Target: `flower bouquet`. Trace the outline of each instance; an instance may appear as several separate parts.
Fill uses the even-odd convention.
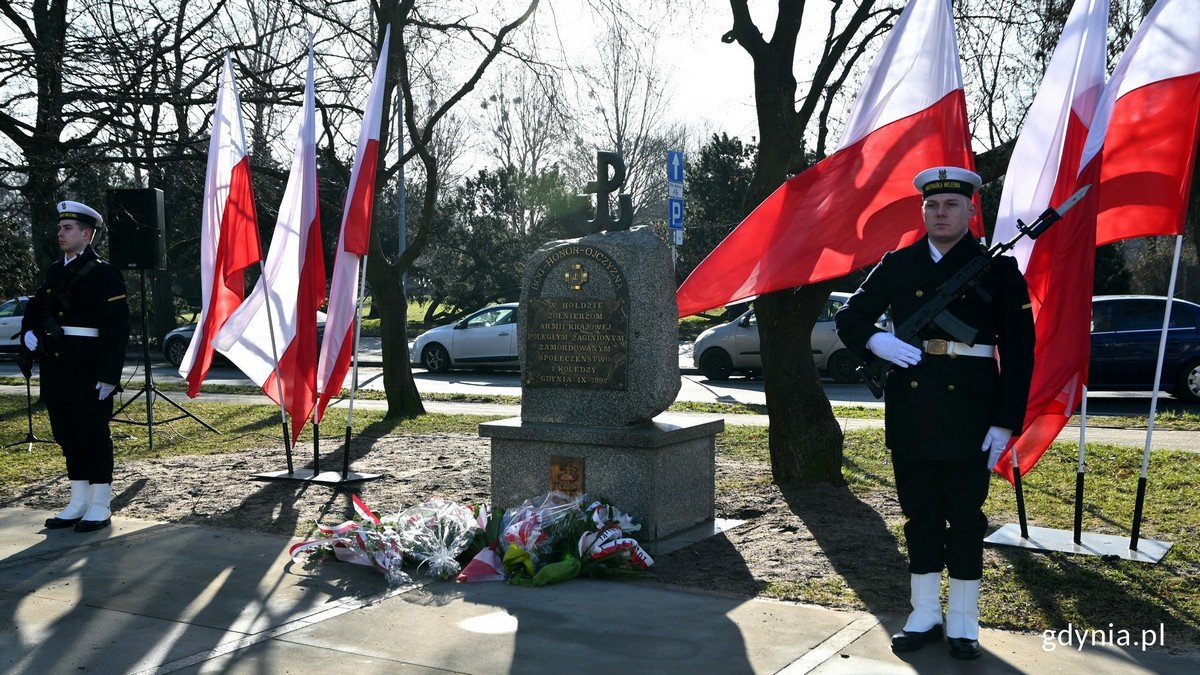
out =
[[[318,525],[319,537],[290,546],[289,553],[294,561],[306,555],[310,560],[323,560],[331,558],[354,564],[372,567],[384,574],[390,588],[394,588],[411,582],[411,578],[402,570],[403,552],[398,534],[392,525],[383,521],[356,495],[352,495],[352,503],[359,518],[331,527]]]
[[[505,513],[498,545],[504,570],[511,584],[537,586],[568,580],[580,575],[596,577],[616,574],[641,573],[654,562],[633,537],[626,535],[641,528],[627,515],[605,501],[589,501],[586,496],[574,497],[552,491],[546,495],[528,500],[519,507]]]
[[[444,499],[434,499],[398,513],[396,527],[399,543],[407,555],[418,562],[418,567],[428,564],[428,575],[443,579],[450,579],[459,574],[460,568],[457,557],[467,549],[480,529],[476,514],[466,507]]]

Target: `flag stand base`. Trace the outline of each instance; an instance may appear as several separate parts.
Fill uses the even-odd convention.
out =
[[[1073,531],[1038,527],[1028,527],[1029,538],[1021,538],[1019,525],[1006,524],[984,539],[985,543],[994,546],[1007,546],[1042,552],[1060,552],[1072,554],[1111,557],[1138,562],[1158,564],[1174,543],[1144,539],[1139,539],[1137,551],[1129,548],[1130,540],[1127,536],[1106,535],[1086,532],[1081,534],[1081,544],[1075,544]]]
[[[328,471],[317,473],[309,469],[299,469],[289,472],[285,470],[252,474],[250,477],[255,480],[276,481],[292,481],[312,483],[331,486],[363,482],[382,478],[383,474],[360,473],[351,471],[344,475],[340,472],[334,471]]]

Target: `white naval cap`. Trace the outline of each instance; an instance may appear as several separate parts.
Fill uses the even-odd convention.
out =
[[[972,171],[958,167],[947,166],[930,168],[918,173],[914,180],[915,187],[926,197],[934,194],[947,193],[953,193],[971,197],[978,190],[982,183],[981,177]]]
[[[75,220],[84,225],[96,228],[100,228],[103,222],[103,218],[99,212],[92,208],[82,203],[74,201],[62,201],[57,204],[58,220]]]

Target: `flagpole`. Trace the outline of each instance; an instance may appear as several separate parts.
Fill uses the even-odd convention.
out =
[[[311,422],[313,429],[313,475],[315,476],[321,473],[319,465],[320,463],[320,441],[319,422],[317,418],[317,406],[314,406],[311,416]],[[321,392],[317,392],[318,400]]]
[[[1073,542],[1078,545],[1082,545],[1082,524],[1084,489],[1086,468],[1085,455],[1085,446],[1087,415],[1087,389],[1085,385],[1082,390],[1079,449],[1078,455],[1075,498]]]
[[[356,394],[358,388],[359,362],[358,352],[360,348],[362,312],[365,294],[366,269],[368,256],[364,254],[361,258],[361,267],[359,273],[359,281],[356,295],[355,324],[355,331],[352,355],[351,385],[350,392],[344,442],[342,477],[344,481],[348,476],[350,445],[353,421],[354,405]]]
[[[1137,492],[1130,544],[1129,549],[1137,551],[1146,490],[1153,429],[1154,429],[1162,370],[1179,264],[1183,235],[1177,235],[1161,333],[1153,387],[1151,405]]]
[[[1025,540],[1029,539],[1028,529],[1021,474],[1017,449],[1015,442],[1010,449],[1012,461],[1013,481],[1017,504],[1020,534],[1021,538]]]

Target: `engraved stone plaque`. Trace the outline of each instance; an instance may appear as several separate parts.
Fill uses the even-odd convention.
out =
[[[533,275],[526,306],[527,328],[524,334],[525,364],[523,371],[523,386],[529,388],[546,387],[625,390],[627,385],[629,306],[627,283],[619,266],[602,247],[571,243],[551,252]]]

